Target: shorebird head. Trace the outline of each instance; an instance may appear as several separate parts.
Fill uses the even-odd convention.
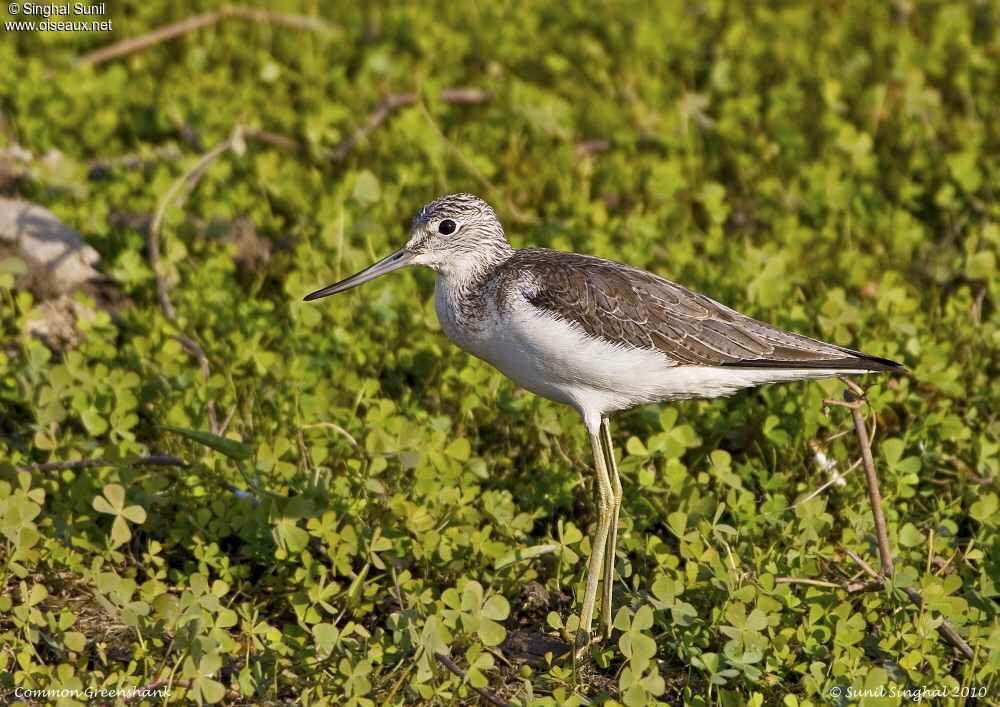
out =
[[[455,193],[435,199],[424,206],[412,220],[408,242],[405,246],[353,276],[309,294],[304,299],[308,301],[345,291],[380,276],[412,264],[426,266],[446,276],[464,277],[507,257],[512,251],[496,212],[483,199],[467,193]]]

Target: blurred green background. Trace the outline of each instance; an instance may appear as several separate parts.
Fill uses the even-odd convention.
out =
[[[105,3],[112,32],[0,31],[0,211],[39,204],[96,250],[98,280],[66,293],[13,244],[0,243],[0,690],[170,687],[172,703],[476,704],[478,687],[515,704],[849,704],[866,688],[865,704],[913,703],[914,689],[955,690],[954,703],[997,702],[1000,663],[998,497],[1000,162],[1000,10],[995,2],[706,2],[652,3],[275,3],[256,11],[189,2]],[[845,548],[878,565],[861,471],[803,501],[858,457],[848,413],[821,403],[842,393],[838,382],[775,386],[728,399],[639,409],[614,421],[625,484],[615,639],[578,664],[545,660],[572,628],[594,520],[588,444],[575,413],[526,393],[443,338],[433,311],[431,273],[405,272],[335,299],[305,305],[300,298],[402,245],[410,217],[428,199],[454,190],[478,193],[497,207],[513,243],[577,250],[644,267],[782,327],[904,362],[911,374],[865,380],[897,574],[892,588],[865,594],[775,580],[787,576],[837,583],[863,578]],[[934,630],[945,617],[976,652],[964,661]],[[161,304],[147,243],[158,234],[161,286],[175,314]],[[144,38],[126,53],[93,54],[128,38]],[[898,588],[918,587],[926,603],[914,608]],[[464,677],[445,670],[434,654],[449,654]],[[34,467],[89,458],[94,466]]]

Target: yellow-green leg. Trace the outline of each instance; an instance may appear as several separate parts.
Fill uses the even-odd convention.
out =
[[[613,586],[619,513],[622,499],[623,491],[615,460],[613,444],[611,439],[608,418],[602,418],[600,431],[602,445],[612,491],[610,526],[605,550],[601,620],[603,638],[607,640],[611,636],[613,619],[612,608]]]
[[[598,508],[598,522],[591,543],[591,552],[585,586],[585,591],[577,640],[578,648],[582,648],[589,644],[598,585],[600,579],[605,550],[612,520],[614,491],[609,476],[599,428],[590,432],[589,428],[594,457],[597,484]]]

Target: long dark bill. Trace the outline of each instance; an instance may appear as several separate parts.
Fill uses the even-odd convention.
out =
[[[380,276],[402,268],[411,263],[413,255],[404,248],[402,248],[358,273],[341,281],[311,293],[304,297],[304,301],[309,301],[346,291]]]

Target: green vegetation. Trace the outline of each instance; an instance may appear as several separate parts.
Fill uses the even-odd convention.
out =
[[[567,3],[284,3],[281,11],[325,18],[328,26],[290,27],[275,18],[228,15],[175,39],[90,65],[76,61],[88,52],[210,9],[205,3],[107,3],[113,32],[4,32],[0,41],[0,150],[30,152],[0,172],[2,194],[41,204],[84,235],[112,283],[76,292],[76,334],[57,341],[28,333],[52,305],[20,286],[24,259],[0,257],[0,695],[21,689],[171,687],[170,703],[476,704],[476,686],[516,704],[648,703],[817,705],[855,703],[847,691],[977,688],[1000,700],[999,252],[1000,246],[1000,12],[992,2],[723,3]],[[864,593],[776,581],[783,576],[839,583],[864,578],[844,549],[878,563],[861,471],[799,503],[831,478],[824,457],[845,473],[859,455],[848,412],[822,403],[842,393],[838,382],[776,386],[727,399],[636,410],[614,421],[624,481],[615,638],[584,662],[519,662],[504,641],[568,637],[585,568],[593,509],[588,443],[575,412],[525,393],[444,339],[433,312],[431,274],[412,270],[319,304],[300,298],[399,246],[413,211],[437,194],[462,190],[480,193],[498,208],[513,242],[582,251],[646,267],[774,324],[904,362],[912,374],[865,379],[897,576],[890,588]],[[177,317],[164,316],[147,250],[151,219],[163,204],[159,269]],[[976,654],[965,661],[934,630],[944,616],[964,635]],[[353,137],[389,95],[414,91],[365,135]],[[39,463],[101,459],[106,465],[23,471]],[[176,456],[187,466],[136,462],[152,454]],[[923,593],[922,610],[904,598],[905,585]],[[434,659],[448,653],[464,678]],[[866,704],[914,702],[898,695]]]

